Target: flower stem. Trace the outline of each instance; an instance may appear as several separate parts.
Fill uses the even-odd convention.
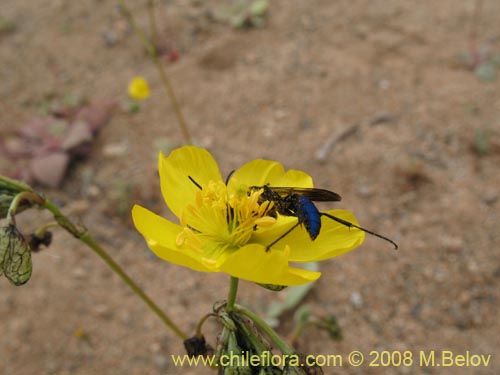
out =
[[[35,236],[36,237],[41,238],[48,229],[54,227],[58,227],[59,225],[59,224],[55,222],[51,222],[51,223],[46,224],[39,228],[33,233]]]
[[[270,350],[264,343],[262,337],[258,337],[255,332],[255,330],[252,330],[247,323],[244,321],[249,319],[247,318],[243,318],[242,316],[235,314],[233,318],[237,324],[242,333],[242,339],[248,342],[247,347],[251,347],[255,350],[258,355],[266,351]]]
[[[151,35],[152,43],[155,47],[156,52],[158,52],[159,33],[158,32],[155,15],[155,7],[154,0],[148,0],[147,3],[148,14],[150,30]]]
[[[228,302],[227,300],[226,310],[227,312],[231,312],[234,308],[237,292],[238,287],[239,279],[232,276],[231,275],[230,282],[230,288],[228,296]]]
[[[143,300],[143,301],[178,337],[185,341],[188,338],[186,334],[180,330],[180,329],[146,294],[127,274],[94,240],[87,231],[80,239],[83,242],[89,246],[111,269],[114,272],[128,285],[137,296]]]
[[[195,333],[196,337],[200,338],[203,337],[202,331],[201,330],[203,325],[209,317],[216,317],[216,314],[212,313],[209,313],[207,314],[201,318],[196,327]]]
[[[157,53],[157,49],[151,42],[137,24],[132,14],[126,4],[124,0],[118,0],[118,1],[125,16],[127,18],[135,32],[141,41],[153,62],[157,68],[163,85],[166,91],[172,105],[184,138],[186,144],[193,144],[192,139],[188,127],[176,96],[165,69]],[[152,18],[150,18],[150,22],[152,22]]]
[[[47,200],[45,206],[51,212],[58,223],[77,238],[88,246],[110,267],[112,271],[116,273],[132,290],[177,336],[183,340],[187,339],[188,336],[183,332],[180,329],[151,299],[128,275],[110,256],[100,245],[98,245],[87,230],[81,227],[77,227],[59,211],[57,207]]]
[[[187,335],[183,332],[173,322],[146,294],[128,275],[110,256],[101,246],[97,244],[88,231],[83,227],[74,225],[67,217],[62,214],[58,208],[49,200],[34,191],[29,186],[4,177],[0,175],[0,185],[11,188],[20,192],[13,198],[7,215],[7,219],[10,223],[15,224],[15,216],[16,210],[22,200],[27,199],[35,202],[52,213],[59,226],[63,227],[68,232],[91,248],[132,290],[175,334],[183,340],[187,339]]]
[[[262,319],[257,315],[251,311],[247,309],[242,306],[235,304],[234,306],[234,310],[244,315],[253,321],[273,342],[276,346],[281,352],[281,353],[289,355],[296,354],[294,348],[281,339],[281,337]]]
[[[293,346],[294,345],[298,342],[298,341],[300,337],[303,333],[306,327],[313,326],[314,324],[313,322],[309,321],[308,322],[300,324],[296,327],[290,336],[289,339]]]
[[[18,207],[22,200],[31,200],[41,205],[43,205],[45,201],[42,197],[35,193],[31,191],[22,191],[15,196],[10,205],[7,215],[7,220],[9,224],[15,225],[15,215]]]

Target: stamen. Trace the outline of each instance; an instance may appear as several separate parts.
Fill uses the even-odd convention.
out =
[[[252,191],[248,194],[241,191],[228,195],[227,186],[220,182],[211,181],[197,192],[193,203],[189,205],[182,215],[181,224],[185,228],[176,238],[176,246],[184,246],[197,252],[203,252],[212,260],[215,253],[228,251],[242,246],[249,242],[254,234],[257,226],[268,227],[276,223],[276,219],[270,216],[269,212],[273,210],[274,202],[266,201],[259,205],[259,199],[263,190]]]

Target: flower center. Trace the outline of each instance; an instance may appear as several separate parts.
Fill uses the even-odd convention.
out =
[[[259,205],[259,197],[263,190],[253,191],[247,193],[229,193],[226,185],[222,182],[211,181],[202,189],[197,191],[194,202],[188,205],[181,216],[181,225],[185,228],[177,237],[176,242],[178,246],[185,245],[189,248],[213,258],[215,252],[235,250],[249,242],[257,227],[264,227],[273,225],[277,220],[269,215],[274,202],[265,201]]]

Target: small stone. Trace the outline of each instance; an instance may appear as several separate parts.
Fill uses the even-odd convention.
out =
[[[79,199],[81,200],[75,200],[65,206],[65,210],[69,216],[80,216],[87,212],[90,207],[90,205],[89,201],[84,199]]]
[[[59,187],[62,182],[64,176],[69,162],[69,156],[63,152],[55,152],[50,154],[38,157],[33,159],[30,166],[31,172],[36,181],[49,187],[55,188]]]
[[[363,305],[363,299],[362,295],[358,292],[352,292],[350,298],[352,305],[356,308],[361,308]]]
[[[114,46],[118,43],[119,39],[118,35],[115,31],[109,30],[105,31],[101,34],[101,35],[103,39],[104,43],[107,48],[110,48]]]
[[[72,271],[72,275],[77,279],[83,279],[87,278],[88,274],[88,273],[84,268],[80,267],[74,267]]]
[[[128,144],[124,142],[120,142],[122,143],[114,143],[108,144],[104,146],[103,151],[104,156],[109,157],[118,157],[126,155],[128,151]]]
[[[63,140],[60,147],[64,150],[69,150],[79,146],[86,142],[91,141],[93,137],[89,127],[85,122],[81,121],[74,122],[69,127],[68,131]]]
[[[168,358],[163,355],[155,355],[153,360],[155,364],[161,372],[166,371],[168,367]]]

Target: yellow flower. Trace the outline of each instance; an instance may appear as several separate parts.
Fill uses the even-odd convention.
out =
[[[130,82],[128,88],[128,93],[131,98],[137,100],[143,100],[149,97],[150,95],[150,90],[148,82],[142,77],[137,76],[139,77],[134,77]]]
[[[261,186],[268,184],[272,186],[309,188],[313,186],[311,177],[303,172],[295,170],[285,171],[281,163],[260,159],[251,161],[233,173],[227,185],[223,181],[217,163],[207,150],[191,146],[186,146],[175,150],[167,157],[160,153],[158,166],[162,193],[168,207],[179,219],[179,224],[169,221],[138,205],[133,206],[132,214],[135,226],[144,237],[151,250],[161,259],[202,272],[224,272],[238,278],[264,284],[287,285],[298,285],[316,280],[322,274],[291,266],[290,262],[309,262],[327,259],[349,251],[360,245],[364,239],[364,232],[357,229],[350,229],[328,218],[323,219],[321,233],[313,242],[304,228],[297,228],[266,251],[266,247],[297,223],[297,217],[276,216],[272,201],[258,201],[263,189],[250,189],[251,186]],[[327,212],[357,225],[356,219],[350,212],[343,210],[332,210]]]

